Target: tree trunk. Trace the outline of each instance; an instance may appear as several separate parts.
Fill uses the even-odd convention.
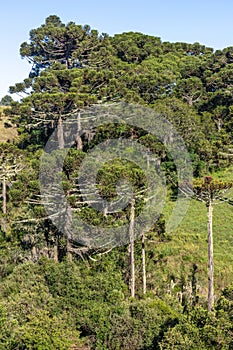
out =
[[[212,215],[213,211],[212,202],[210,201],[208,208],[208,311],[210,311],[213,309],[214,301],[214,270],[213,251],[213,241],[212,222]]]
[[[2,229],[5,236],[6,233],[6,216],[5,218],[7,211],[7,205],[6,192],[7,194],[6,187],[6,179],[7,178],[3,177],[2,186],[2,199],[3,197],[2,208],[3,215],[2,222]]]
[[[146,294],[146,265],[145,248],[145,235],[143,232],[142,239],[142,271],[143,277],[142,275],[143,279],[143,294]]]
[[[216,121],[218,132],[221,132],[222,126],[222,120],[221,119],[217,119],[217,123]]]
[[[134,229],[135,211],[135,202],[134,197],[131,201],[131,205],[130,222],[129,230],[130,242],[130,266],[131,274],[130,283],[131,297],[134,297],[135,295],[135,267],[134,248]]]
[[[69,60],[67,56],[66,59],[66,69],[69,69]]]
[[[57,132],[58,144],[60,149],[64,149],[65,145],[64,138],[64,136],[63,121],[61,116],[59,116],[57,128]]]
[[[72,261],[72,257],[70,239],[71,239],[72,223],[72,212],[70,204],[67,204],[67,208],[66,219],[65,226],[66,244],[66,249],[67,259],[68,261]]]
[[[76,140],[77,148],[78,150],[82,150],[83,149],[83,145],[81,135],[80,137],[81,131],[81,116],[79,111],[77,121],[77,129]]]
[[[66,248],[67,252],[67,260],[71,262],[73,259],[73,257],[71,251],[71,245],[69,240],[67,240],[67,250]]]
[[[57,238],[53,248],[53,255],[54,261],[56,264],[59,260],[58,245]]]
[[[108,213],[108,209],[106,206],[103,211],[103,214],[104,218],[107,218]]]
[[[32,248],[31,253],[32,251],[32,257],[34,262],[38,260],[39,257],[37,251],[35,244],[34,246],[33,244]]]

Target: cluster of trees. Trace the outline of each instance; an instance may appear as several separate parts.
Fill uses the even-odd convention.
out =
[[[116,200],[119,178],[131,182],[134,192],[139,194],[119,213],[100,212],[89,205],[88,199],[84,199],[77,183],[78,173],[87,152],[100,143],[115,138],[128,138],[136,141],[155,155],[155,167],[161,167],[166,175],[171,201],[177,196],[177,176],[174,161],[164,145],[154,136],[139,128],[123,124],[110,123],[86,130],[80,111],[90,106],[122,101],[147,106],[170,121],[180,133],[185,142],[193,164],[194,176],[198,178],[231,165],[232,147],[232,105],[233,48],[215,51],[198,43],[191,44],[162,42],[160,38],[132,32],[109,36],[72,22],[65,24],[56,16],[49,16],[41,27],[31,30],[29,41],[21,44],[20,55],[32,64],[31,72],[25,80],[10,87],[10,93],[19,94],[21,101],[13,101],[8,95],[2,99],[1,104],[11,106],[3,111],[19,131],[15,141],[0,144],[1,228],[0,244],[3,253],[0,262],[0,272],[2,280],[0,287],[0,347],[6,349],[211,349],[231,349],[233,345],[232,332],[232,319],[233,287],[226,288],[219,299],[214,302],[213,272],[212,207],[214,201],[229,201],[224,192],[232,187],[232,182],[214,182],[211,177],[195,181],[194,191],[183,193],[205,202],[209,212],[208,240],[209,246],[209,262],[208,311],[206,300],[198,302],[196,286],[196,266],[193,261],[191,291],[187,292],[185,282],[181,279],[178,289],[168,288],[155,277],[154,267],[161,261],[156,256],[156,245],[172,239],[166,232],[166,223],[162,215],[148,233],[134,237],[134,221],[143,209],[144,203],[142,199],[147,185],[142,170],[132,162],[124,161],[116,157],[113,162],[106,162],[99,172],[97,178],[99,194],[109,202]],[[39,185],[40,160],[45,144],[56,129],[58,149],[51,152],[44,161],[43,174],[53,177],[49,169],[60,169],[60,160],[66,150],[66,120],[71,117],[76,126],[74,144],[66,154],[62,170],[62,182],[67,201],[64,232],[59,231],[50,219],[45,209]],[[130,245],[116,248],[97,248],[73,239],[69,231],[69,210],[77,211],[82,219],[101,230],[106,227],[129,224]],[[51,203],[55,204],[55,196],[49,198]]]
[[[117,252],[111,252],[107,258],[101,258],[94,264],[89,264],[85,261],[74,263],[64,261],[59,264],[43,259],[37,264],[28,262],[15,267],[13,272],[1,283],[0,294],[0,325],[1,329],[0,342],[2,349],[109,349],[117,350],[140,349],[200,349],[232,349],[232,316],[233,290],[232,286],[224,290],[217,304],[215,313],[209,314],[206,309],[200,306],[183,313],[181,305],[168,299],[164,300],[152,294],[145,298],[129,300],[127,286],[122,273],[119,268],[121,258]]]

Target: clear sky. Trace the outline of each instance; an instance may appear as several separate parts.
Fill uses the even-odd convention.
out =
[[[28,40],[30,30],[39,26],[44,22],[45,18],[52,14],[58,15],[64,23],[72,21],[78,24],[88,24],[93,28],[111,35],[128,31],[136,31],[161,37],[162,41],[168,41],[198,42],[216,49],[221,49],[228,46],[233,46],[233,0],[227,0],[139,0],[61,0],[43,0],[35,1],[31,0],[11,1],[3,0],[0,6],[0,43],[1,47],[0,62],[0,98],[7,94],[9,86],[21,81],[28,76],[31,67],[26,60],[20,59],[19,48],[21,43]]]

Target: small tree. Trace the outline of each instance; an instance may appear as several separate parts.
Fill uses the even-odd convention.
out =
[[[12,97],[9,95],[5,95],[0,101],[0,105],[3,106],[10,106],[13,101]]]

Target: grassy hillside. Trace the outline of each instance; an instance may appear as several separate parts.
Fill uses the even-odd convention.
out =
[[[0,106],[0,142],[6,142],[13,139],[17,136],[17,132],[16,128],[12,126],[11,128],[10,124],[11,125],[4,114],[4,109],[8,108],[6,107]]]

